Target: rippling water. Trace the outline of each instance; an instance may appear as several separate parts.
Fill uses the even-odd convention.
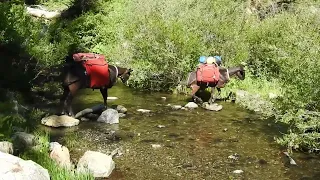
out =
[[[116,168],[109,179],[320,179],[319,156],[294,153],[293,157],[299,166],[290,166],[286,157],[281,153],[283,149],[274,142],[274,137],[280,136],[281,127],[272,121],[261,120],[258,115],[244,109],[233,103],[219,102],[224,108],[218,112],[207,111],[200,108],[188,111],[184,110],[173,110],[166,104],[185,105],[188,100],[188,96],[159,93],[149,93],[133,91],[121,84],[109,90],[109,96],[115,96],[120,99],[109,102],[109,106],[116,104],[124,105],[128,110],[128,115],[120,120],[120,124],[112,126],[95,122],[83,122],[77,127],[65,129],[51,129],[52,138],[61,141],[73,142],[71,150],[72,157],[75,161],[87,150],[94,150],[107,153],[121,146],[123,154],[115,158]],[[87,89],[80,92],[74,101],[75,111],[102,103],[102,97],[99,91],[94,91]],[[140,108],[152,110],[148,115],[135,111]],[[108,137],[110,130],[116,131],[116,138],[112,140]],[[244,173],[236,174],[232,172],[240,169]],[[238,160],[227,158],[231,155],[235,155]],[[162,97],[168,98],[163,101]]]

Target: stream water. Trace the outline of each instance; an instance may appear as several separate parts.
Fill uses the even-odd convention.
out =
[[[76,161],[86,150],[100,151],[106,153],[120,147],[123,154],[114,158],[116,168],[108,179],[243,179],[320,179],[319,157],[314,155],[296,153],[292,156],[298,165],[294,166],[290,165],[286,157],[281,153],[283,149],[274,142],[274,138],[280,136],[281,127],[272,121],[261,120],[257,114],[248,111],[234,103],[218,102],[223,105],[223,109],[218,112],[208,111],[200,108],[192,110],[173,110],[166,104],[185,105],[188,100],[188,96],[159,93],[150,93],[134,91],[120,84],[109,90],[109,96],[115,96],[120,99],[108,102],[109,106],[117,104],[125,106],[128,110],[127,116],[121,119],[118,125],[109,125],[96,122],[81,122],[79,126],[70,128],[49,129],[51,133],[51,138],[68,145],[71,152],[72,159]],[[102,103],[102,97],[99,91],[94,91],[87,89],[81,91],[73,102],[76,111]],[[141,108],[150,109],[152,113],[144,114],[136,111]],[[110,130],[116,131],[115,136],[110,138]],[[244,173],[236,174],[232,172],[240,169]],[[227,158],[231,155],[235,155],[238,160]],[[165,101],[160,97],[166,97]]]

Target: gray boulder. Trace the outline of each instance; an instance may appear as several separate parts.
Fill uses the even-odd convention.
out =
[[[81,172],[88,172],[88,171],[93,174],[94,177],[109,177],[115,167],[115,164],[113,160],[111,155],[107,155],[99,152],[93,151],[87,151],[79,160],[77,167],[77,170]]]
[[[117,110],[113,109],[108,109],[104,111],[103,111],[97,120],[99,122],[101,122],[111,124],[115,124],[119,123],[119,114]]]
[[[36,145],[37,141],[34,135],[26,133],[27,132],[17,132],[13,134],[12,139],[13,145],[15,150],[16,149],[23,150],[29,148],[30,148]]]

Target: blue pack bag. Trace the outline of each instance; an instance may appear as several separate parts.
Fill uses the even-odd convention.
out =
[[[204,64],[205,62],[206,64],[206,57],[204,56],[200,56],[199,61],[199,62]]]

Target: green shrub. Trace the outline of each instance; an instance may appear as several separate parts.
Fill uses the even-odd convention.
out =
[[[129,81],[131,87],[149,90],[172,90],[185,80],[187,73],[195,69],[200,55],[222,55],[224,66],[234,66],[244,61],[248,64],[248,78],[243,81],[232,81],[225,90],[240,88],[261,94],[265,97],[271,92],[282,96],[273,101],[275,107],[280,115],[290,112],[291,116],[296,117],[299,110],[319,111],[320,106],[319,102],[320,92],[318,86],[320,63],[317,59],[320,57],[319,50],[320,46],[319,17],[320,5],[318,1],[287,1],[291,4],[287,10],[277,9],[266,12],[274,1],[250,1],[204,0],[200,1],[196,0],[161,0],[157,1],[147,0],[111,0],[107,1],[99,0],[81,9],[80,16],[75,16],[70,19],[59,19],[46,23],[40,19],[32,18],[25,12],[21,1],[1,3],[0,10],[0,43],[8,46],[14,44],[14,49],[22,50],[31,56],[37,65],[24,80],[17,81],[21,76],[18,72],[24,72],[25,64],[32,64],[31,59],[20,59],[21,70],[17,71],[16,76],[9,76],[13,66],[12,58],[2,62],[7,71],[0,71],[0,75],[6,77],[7,81],[6,85],[14,86],[16,84],[27,85],[22,83],[33,77],[40,69],[61,64],[66,55],[78,51],[95,52],[105,54],[111,64],[133,68],[134,72]],[[63,0],[58,2],[50,0],[40,0],[36,2],[58,8],[65,5],[71,8],[79,5],[82,1],[75,1]],[[298,117],[291,125],[291,133],[301,134],[299,127],[305,123]],[[309,138],[308,142],[318,143],[315,138]],[[260,10],[248,12],[254,6]],[[284,115],[280,121],[287,123]],[[262,14],[266,15],[264,19],[258,17]],[[285,136],[294,139],[294,135]]]

